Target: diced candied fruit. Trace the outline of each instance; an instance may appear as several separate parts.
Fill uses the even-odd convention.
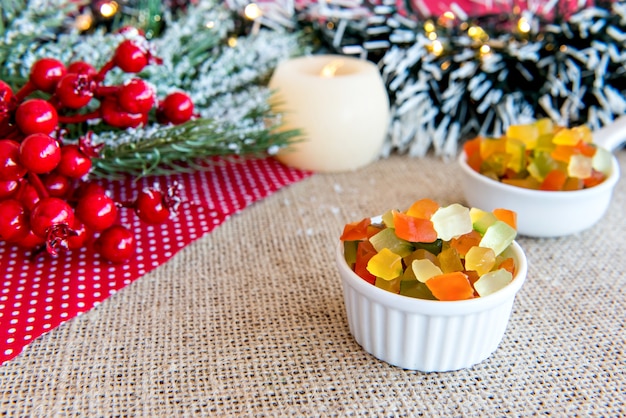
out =
[[[606,175],[603,173],[594,169],[593,169],[590,177],[587,178],[583,180],[583,183],[585,187],[592,187],[597,185],[601,183],[606,179]]]
[[[358,276],[375,286],[387,291],[410,297],[437,300],[462,300],[485,295],[506,281],[500,277],[504,272],[512,276],[516,269],[515,252],[510,245],[516,235],[516,229],[509,224],[516,214],[504,208],[490,212],[474,208],[469,209],[457,204],[440,208],[436,202],[423,199],[419,204],[415,203],[413,209],[421,208],[422,213],[434,211],[432,218],[441,224],[444,237],[452,237],[445,240],[440,237],[431,242],[421,242],[422,236],[413,236],[414,242],[408,240],[412,227],[404,225],[411,218],[423,221],[428,219],[409,216],[406,212],[388,211],[381,224],[378,220],[369,223],[365,220],[348,224],[341,235],[346,262]],[[495,270],[502,273],[481,283],[485,287],[479,291],[473,286],[486,276],[490,277]],[[467,229],[467,222],[470,226],[469,232],[459,233]]]
[[[432,216],[431,220],[438,235],[438,238],[447,241],[454,237],[456,237],[468,233],[472,230],[472,223],[469,212],[469,209],[457,203],[455,203],[448,206],[439,208]]]
[[[415,248],[409,242],[400,238],[395,234],[395,230],[392,228],[385,228],[373,236],[369,239],[376,251],[380,251],[385,248],[390,250],[402,257],[406,256],[412,252]]]
[[[480,155],[483,160],[488,159],[492,154],[497,153],[504,153],[506,148],[506,138],[482,138],[480,142]]]
[[[427,259],[423,259],[421,260],[414,260],[411,266],[414,274],[417,280],[421,282],[425,282],[432,277],[443,274],[442,270],[436,265],[431,261]]]
[[[353,268],[355,263],[356,263],[357,253],[358,241],[344,241],[344,256],[348,265],[352,268]]]
[[[450,246],[456,249],[459,254],[463,259],[470,248],[477,246],[482,238],[481,234],[477,230],[473,230],[468,233],[451,239],[450,242]]]
[[[432,293],[434,297],[441,301],[450,301],[470,299],[474,297],[474,289],[468,279],[467,275],[460,271],[447,273],[430,278],[425,284]]]
[[[590,177],[593,169],[592,164],[592,158],[585,156],[581,154],[577,154],[572,156],[569,161],[567,172],[568,176],[583,179]]]
[[[532,150],[535,146],[537,142],[539,135],[539,130],[538,126],[534,124],[512,125],[508,127],[506,133],[506,137],[515,139],[520,141],[524,143],[527,149]]]
[[[554,131],[554,124],[552,120],[548,118],[540,118],[533,123],[537,127],[539,136],[550,134]]]
[[[402,260],[401,256],[393,252],[387,248],[384,248],[373,256],[370,259],[367,265],[367,269],[370,273],[378,278],[381,278],[385,280],[392,280],[400,276],[403,272]]]
[[[418,218],[428,219],[430,220],[433,214],[439,209],[440,205],[432,199],[425,198],[415,201],[406,212],[407,215]]]
[[[435,264],[435,265],[439,265],[439,262],[437,258],[437,255],[432,252],[421,248],[419,248],[407,256],[403,258],[403,261],[406,266],[410,266],[414,260],[425,260],[423,259],[429,260]]]
[[[347,224],[344,227],[342,235],[340,236],[340,240],[345,241],[350,241],[363,240],[368,238],[368,227],[371,223],[371,218],[365,218],[360,221]]]
[[[498,220],[494,213],[485,211],[481,209],[475,208],[470,208],[470,216],[472,223],[473,230],[475,230],[481,234],[484,234],[488,227],[490,226]]]
[[[450,247],[441,251],[441,252],[438,256],[439,265],[442,271],[446,273],[463,270],[464,268],[459,254],[455,248]]]
[[[410,216],[400,212],[394,211],[394,223],[396,235],[400,238],[410,242],[434,242],[437,238],[437,233],[434,228],[433,224],[431,220]]]
[[[374,285],[376,277],[370,273],[367,269],[367,265],[369,261],[377,252],[376,250],[369,241],[359,241],[357,248],[356,262],[355,260],[354,270],[356,274],[368,282]]]
[[[517,235],[517,231],[505,222],[501,221],[497,221],[487,229],[479,245],[485,247],[493,249],[496,255],[498,255],[508,247],[513,241]]]
[[[479,295],[483,297],[493,293],[503,288],[512,281],[512,274],[508,271],[504,269],[498,269],[498,270],[487,273],[483,275],[474,283],[474,287]]]
[[[506,153],[511,156],[507,164],[507,168],[512,169],[515,173],[519,173],[523,171],[527,165],[526,158],[526,146],[524,142],[520,140],[513,138],[508,138],[506,142]]]
[[[512,274],[516,273],[515,272],[515,262],[513,258],[509,257],[507,258],[506,258],[499,264],[498,268],[507,270],[508,271]]]
[[[492,270],[496,262],[496,256],[493,249],[484,247],[474,246],[467,253],[465,259],[465,269],[476,271],[481,276]]]
[[[376,277],[375,286],[384,290],[394,293],[400,293],[401,282],[401,278],[400,276],[392,280],[388,280],[380,277]]]
[[[562,190],[566,180],[567,180],[567,174],[559,170],[553,170],[548,172],[540,186],[540,190],[549,191],[557,191]]]
[[[497,219],[502,221],[506,223],[513,228],[517,230],[517,213],[511,210],[503,208],[495,208],[492,212]]]
[[[555,191],[569,191],[592,187],[603,181],[611,170],[612,160],[611,153],[594,144],[592,132],[588,126],[582,125],[569,128],[555,126],[551,120],[544,118],[528,124],[512,125],[508,127],[505,136],[498,138],[489,138],[480,136],[465,142],[464,149],[469,167],[489,178],[517,187]],[[593,176],[592,169],[603,173],[604,177],[599,176],[590,181],[579,181],[570,179],[586,179]],[[563,172],[565,176],[554,174],[555,170]]]

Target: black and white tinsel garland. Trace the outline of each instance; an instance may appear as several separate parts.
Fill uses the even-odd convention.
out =
[[[438,156],[453,157],[464,139],[478,135],[500,136],[509,125],[547,117],[564,126],[586,124],[595,130],[626,112],[626,1],[598,1],[594,7],[583,6],[569,15],[557,10],[559,1],[543,2],[541,13],[526,10],[517,14],[507,13],[470,17],[461,9],[452,7],[450,12],[438,18],[424,17],[419,10],[399,10],[395,0],[369,1],[343,0],[326,0],[295,9],[291,1],[289,13],[299,28],[309,30],[320,43],[319,51],[357,56],[378,63],[389,94],[392,119],[382,156],[397,152],[421,157],[431,150]]]

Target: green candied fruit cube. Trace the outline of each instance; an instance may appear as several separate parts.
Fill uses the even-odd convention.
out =
[[[422,249],[427,251],[431,253],[436,256],[437,255],[442,251],[443,244],[443,240],[442,240],[438,238],[438,239],[431,243],[414,243],[416,249]]]
[[[413,245],[407,241],[397,237],[393,228],[386,228],[373,235],[369,240],[378,253],[385,247],[401,257],[405,257],[415,250],[414,249]]]
[[[386,280],[380,277],[376,277],[375,286],[384,290],[394,293],[398,294],[400,291],[401,276],[399,276],[392,280]]]
[[[486,232],[487,228],[493,224],[498,220],[496,216],[491,212],[488,212],[477,208],[470,208],[470,216],[472,223],[473,229],[480,233],[482,236]]]
[[[480,247],[491,248],[494,252],[496,256],[503,252],[513,241],[517,235],[517,231],[505,222],[498,220],[487,229],[479,244]]]
[[[400,294],[406,296],[422,299],[431,300],[436,300],[432,293],[425,284],[420,282],[417,280],[410,281],[401,281],[400,286]]]
[[[507,286],[512,280],[512,274],[503,268],[483,274],[474,284],[474,288],[479,295],[483,297],[493,293]]]
[[[393,220],[393,210],[388,210],[390,211],[385,212],[381,217],[383,225],[384,225],[388,228],[394,228],[395,226]]]
[[[347,264],[352,268],[353,268],[356,261],[356,257],[358,244],[358,241],[344,241],[344,256]]]

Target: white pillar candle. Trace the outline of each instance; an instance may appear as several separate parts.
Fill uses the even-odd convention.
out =
[[[378,68],[371,62],[355,58],[336,55],[313,55],[288,60],[278,65],[268,85],[274,91],[271,101],[274,110],[283,113],[283,129],[299,129],[303,134],[291,146],[278,152],[277,159],[287,165],[301,169],[323,172],[336,172],[354,170],[374,161],[379,157],[389,123],[389,99]]]

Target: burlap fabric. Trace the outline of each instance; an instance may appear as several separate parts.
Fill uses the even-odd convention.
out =
[[[379,361],[362,350],[352,338],[346,322],[341,285],[334,263],[333,249],[344,224],[395,207],[403,209],[420,197],[430,197],[444,204],[463,202],[456,165],[433,158],[415,159],[395,156],[375,163],[357,172],[315,175],[251,206],[176,255],[173,259],[87,313],[72,320],[32,343],[23,353],[0,368],[1,412],[7,416],[134,416],[163,417],[206,416],[593,416],[614,417],[626,415],[625,337],[626,239],[626,151],[618,152],[624,173],[606,217],[595,228],[574,236],[554,239],[519,239],[529,258],[528,280],[517,297],[508,330],[498,350],[485,361],[467,370],[430,374],[403,370]]]

